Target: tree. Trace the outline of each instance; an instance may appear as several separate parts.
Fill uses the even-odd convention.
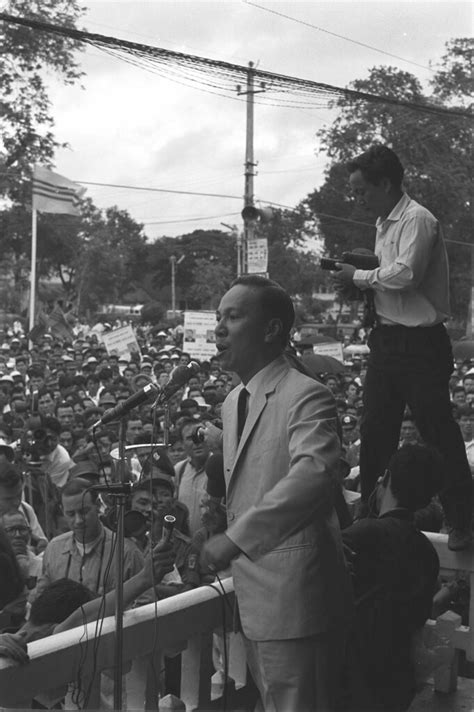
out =
[[[165,309],[161,303],[156,301],[152,301],[143,306],[141,313],[141,317],[142,323],[150,323],[154,325],[161,323],[164,317]]]
[[[420,112],[412,109],[342,97],[334,104],[341,110],[333,124],[319,132],[321,146],[331,158],[323,186],[303,200],[303,205],[319,219],[328,254],[336,256],[355,247],[372,247],[374,234],[373,220],[348,194],[345,163],[377,141],[394,148],[406,168],[405,183],[408,193],[432,211],[441,220],[446,238],[468,243],[471,228],[470,199],[472,192],[473,158],[471,147],[471,122],[467,119]],[[392,67],[376,67],[370,71],[368,79],[354,81],[350,88],[379,95],[383,94],[405,101],[421,104],[428,102],[440,104],[449,99],[450,105],[464,106],[468,80],[469,67],[472,62],[472,50],[467,40],[454,40],[447,45],[447,51],[433,80],[433,96],[426,96],[417,77]],[[468,300],[466,290],[470,281],[466,266],[466,249],[453,244],[450,249],[453,314],[465,319]],[[321,213],[333,215],[340,220],[322,216]]]
[[[82,246],[76,255],[74,262],[71,266],[74,283],[75,296],[78,302],[78,309],[96,309],[102,302],[123,303],[134,287],[141,280],[146,268],[147,245],[142,225],[135,222],[127,212],[116,207],[107,208],[104,213],[98,210],[89,202],[87,218],[81,227]]]
[[[53,122],[46,85],[47,72],[52,72],[68,84],[75,82],[82,76],[74,53],[81,47],[73,40],[55,34],[42,32],[3,21],[0,25],[0,40],[2,48],[0,55],[0,70],[2,79],[0,91],[0,197],[6,198],[10,207],[0,212],[0,244],[3,268],[8,267],[14,286],[9,299],[19,307],[21,296],[27,286],[30,268],[31,202],[31,169],[34,162],[51,165],[57,144],[53,132]],[[75,0],[8,0],[2,7],[3,11],[14,16],[34,18],[74,28],[84,11]],[[39,244],[44,244],[44,233],[52,234],[53,216],[41,216],[38,225]],[[41,253],[38,262],[39,275],[45,276],[50,270],[50,265]],[[74,229],[74,223],[69,223],[67,230]]]
[[[316,236],[319,231],[317,224],[304,205],[300,205],[295,211],[281,210],[274,210],[272,217],[268,223],[257,226],[256,236],[266,237],[268,241],[268,270],[270,277],[276,281],[291,294],[300,299],[313,294],[321,282],[321,275],[317,265],[317,257],[309,251],[304,249],[306,238]]]
[[[224,264],[213,262],[209,262],[202,258],[197,258],[195,265],[193,283],[187,291],[187,296],[190,302],[195,308],[202,309],[213,310],[217,309],[221,296],[228,290],[232,281],[235,277],[231,266]]]
[[[57,143],[52,132],[53,122],[45,79],[47,72],[52,72],[67,84],[75,83],[81,76],[75,53],[83,47],[75,40],[53,33],[44,32],[3,21],[0,27],[0,38],[2,49],[0,56],[0,67],[2,79],[0,94],[0,120],[1,134],[0,153],[8,173],[0,185],[0,193],[20,203],[27,202],[25,180],[30,174],[32,164],[38,162],[49,165],[53,158]],[[1,10],[11,15],[41,20],[73,28],[85,10],[74,0],[8,0]]]

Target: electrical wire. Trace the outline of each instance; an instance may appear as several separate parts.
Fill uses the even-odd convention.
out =
[[[142,221],[144,225],[156,225],[182,223],[199,221],[204,220],[212,220],[241,215],[238,211],[233,213],[229,213],[210,216],[202,216],[179,219],[163,220],[159,221],[145,220]]]
[[[112,184],[108,183],[78,180],[74,182],[86,185],[110,187],[147,192],[169,193],[183,195],[192,195],[197,196],[230,199],[235,199],[242,200],[242,196],[229,195],[225,194],[211,193],[170,189],[157,188],[119,184]]]
[[[460,117],[472,120],[474,114],[466,109],[448,107],[421,101],[415,102],[388,96],[382,96],[267,71],[195,55],[187,54],[123,40],[113,37],[83,31],[72,28],[43,22],[30,18],[15,17],[7,13],[0,13],[0,19],[11,24],[21,25],[35,30],[55,33],[93,46],[144,68],[145,64],[161,71],[176,79],[178,74],[183,79],[207,90],[229,94],[235,99],[235,83],[245,81],[250,73],[260,85],[264,85],[265,95],[258,94],[259,102],[275,101],[275,96],[279,97],[279,105],[285,104],[297,108],[314,106],[315,100],[321,106],[333,106],[337,99],[345,98],[402,107],[420,113],[431,113],[445,118]],[[291,93],[293,98],[284,98]]]
[[[283,18],[337,38],[341,39],[359,46],[382,54],[432,72],[432,68],[418,63],[387,51],[362,42],[315,25],[306,21],[296,18],[267,7],[262,6],[249,0],[242,0],[244,4],[251,6]]]

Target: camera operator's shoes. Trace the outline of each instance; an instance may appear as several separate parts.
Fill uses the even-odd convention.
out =
[[[469,529],[464,529],[450,528],[448,535],[448,548],[453,551],[458,551],[466,549],[471,545],[472,540],[471,533]]]

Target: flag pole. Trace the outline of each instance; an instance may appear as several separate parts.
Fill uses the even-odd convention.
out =
[[[29,331],[31,332],[35,324],[35,303],[36,281],[37,242],[37,210],[33,207],[32,214],[32,231],[31,254],[30,285],[29,325]],[[31,339],[29,341],[29,349],[31,350],[33,346]]]

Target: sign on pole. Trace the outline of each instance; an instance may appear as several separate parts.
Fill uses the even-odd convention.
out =
[[[129,359],[132,353],[136,352],[140,353],[140,349],[136,337],[134,329],[129,325],[113,330],[102,335],[102,339],[108,354],[111,355],[123,356]]]
[[[215,336],[214,330],[216,325],[216,316],[214,311],[185,311],[184,318],[183,351],[190,354],[191,357],[201,361],[207,360],[216,355]]]
[[[247,245],[247,272],[253,274],[258,273],[263,274],[267,273],[268,263],[268,242],[266,238],[257,238],[248,240]]]

